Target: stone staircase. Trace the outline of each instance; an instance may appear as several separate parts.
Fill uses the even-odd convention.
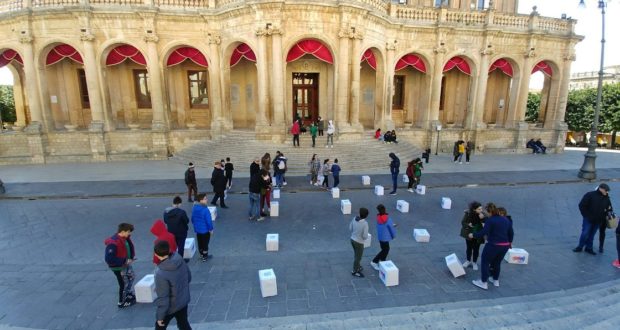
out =
[[[401,172],[404,173],[407,161],[417,157],[421,157],[422,150],[404,141],[397,144],[385,144],[373,139],[373,132],[367,132],[357,141],[339,141],[335,139],[333,148],[325,148],[326,136],[317,137],[316,147],[312,148],[311,138],[309,134],[300,135],[300,148],[293,148],[292,143],[292,137],[283,143],[276,143],[269,141],[260,141],[255,139],[253,131],[234,130],[215,140],[204,140],[191,145],[175,154],[171,160],[180,163],[185,164],[192,162],[198,166],[208,168],[212,167],[214,161],[230,157],[237,169],[236,173],[247,174],[251,161],[256,157],[262,157],[265,152],[269,152],[273,159],[277,150],[281,151],[288,159],[287,163],[288,167],[287,175],[304,175],[309,172],[308,163],[315,152],[321,160],[338,158],[340,165],[343,169],[343,174],[362,173],[389,173],[389,153],[393,152],[401,159]]]
[[[504,298],[462,301],[453,303],[406,307],[386,308],[360,311],[313,315],[306,315],[205,323],[194,326],[195,329],[360,329],[529,329],[582,329],[595,330],[618,329],[620,319],[620,279],[610,282],[566,290],[530,295]],[[492,286],[489,290],[502,290]]]

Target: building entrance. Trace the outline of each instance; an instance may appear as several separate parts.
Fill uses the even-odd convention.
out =
[[[319,95],[318,91],[319,81],[319,73],[292,73],[293,103],[293,119],[301,118],[304,126],[309,126],[310,124],[318,119],[318,113]]]

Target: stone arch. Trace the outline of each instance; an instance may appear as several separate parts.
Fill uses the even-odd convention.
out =
[[[537,122],[537,126],[541,126],[545,128],[552,128],[555,114],[556,113],[559,100],[560,80],[560,67],[552,60],[541,58],[533,62],[530,72],[533,74],[539,71],[543,73],[544,79],[543,87],[541,91],[541,95]]]
[[[360,85],[359,98],[360,102],[359,111],[359,120],[361,125],[366,129],[372,129],[379,127],[384,117],[384,97],[385,55],[381,50],[381,46],[373,45],[364,48],[362,53],[355,57],[361,59],[360,68]],[[376,65],[373,70],[371,63],[366,56],[367,51],[371,51],[374,56]]]
[[[487,73],[488,75],[486,93],[484,101],[483,122],[490,126],[505,127],[508,122],[512,123],[514,120],[520,77],[520,68],[517,61],[507,56],[497,56],[491,59]]]
[[[475,63],[469,56],[462,54],[457,54],[447,58],[442,67],[443,74],[441,88],[439,115],[440,121],[448,127],[464,127],[466,119],[471,107],[471,102],[474,96],[473,79],[475,79],[476,67]]]
[[[224,54],[224,96],[228,111],[225,112],[226,118],[231,122],[233,128],[239,128],[248,129],[255,128],[257,121],[259,90],[258,84],[267,83],[259,81],[258,76],[258,72],[257,61],[263,61],[266,67],[269,59],[260,57],[255,48],[250,44],[240,39],[229,44],[226,48]],[[265,115],[267,120],[270,114],[266,111]],[[265,106],[266,109],[270,108]]]
[[[30,123],[31,119],[27,101],[25,83],[25,76],[23,68],[23,60],[21,55],[18,51],[11,47],[3,48],[0,47],[0,68],[5,67],[11,72],[13,79],[13,96],[16,115],[16,119],[14,126],[21,128],[24,127]]]
[[[398,55],[394,64],[394,91],[392,105],[392,118],[396,126],[404,127],[423,126],[430,111],[430,95],[426,92],[430,89],[432,76],[430,62],[426,56],[417,50],[412,50]]]

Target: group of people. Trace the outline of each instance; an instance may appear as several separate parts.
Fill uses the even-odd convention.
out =
[[[293,147],[300,147],[299,140],[300,133],[304,133],[309,130],[304,127],[301,117],[297,117],[297,119],[293,121],[290,132],[293,136]],[[312,147],[314,148],[316,144],[316,140],[317,136],[323,136],[324,130],[324,123],[323,119],[319,116],[316,121],[313,121],[310,126],[309,129],[312,139]],[[335,132],[335,126],[332,120],[328,120],[327,131],[327,137],[325,147],[328,148],[328,147],[333,148],[333,140]]]
[[[526,144],[526,148],[528,148],[532,149],[532,153],[537,154],[546,154],[546,148],[539,137],[536,141],[532,137]]]
[[[256,158],[250,166],[249,195],[250,207],[248,212],[250,221],[261,221],[270,214],[271,204],[271,193],[274,187],[279,188],[287,185],[285,174],[287,170],[287,159],[282,152],[277,151],[273,161],[269,152],[265,153],[262,158]],[[273,177],[270,173],[273,166]]]
[[[474,144],[470,141],[465,142],[464,140],[459,140],[454,143],[453,152],[454,160],[453,158],[454,163],[463,164],[463,155],[465,155],[467,165],[470,161],[471,154],[474,149]]]
[[[219,198],[220,201],[220,206],[223,208],[227,208],[224,201],[226,198],[226,191],[232,188],[232,181],[234,166],[229,157],[214,162],[214,169],[213,169],[210,182],[213,188],[214,197],[211,204],[215,205]],[[195,166],[192,162],[190,162],[184,176],[184,181],[187,188],[187,201],[191,203],[198,197],[198,186],[196,177]]]
[[[310,180],[310,184],[316,186],[320,185],[324,188],[329,190],[329,175],[332,174],[334,181],[332,188],[337,188],[340,182],[340,175],[341,169],[337,157],[332,164],[329,158],[325,159],[321,165],[321,160],[317,156],[317,154],[314,154],[308,164],[310,172],[311,179]]]
[[[378,128],[375,132],[375,139],[382,141],[385,143],[389,144],[393,143],[398,144],[396,132],[395,130],[389,130],[384,134],[382,134],[381,128]]]

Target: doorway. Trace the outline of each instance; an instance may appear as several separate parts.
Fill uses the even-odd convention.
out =
[[[319,83],[319,73],[304,73],[294,72],[292,75],[293,99],[293,109],[292,118],[294,119],[301,118],[303,126],[308,126],[313,122],[317,120],[319,111],[318,107],[319,101],[318,89]]]

